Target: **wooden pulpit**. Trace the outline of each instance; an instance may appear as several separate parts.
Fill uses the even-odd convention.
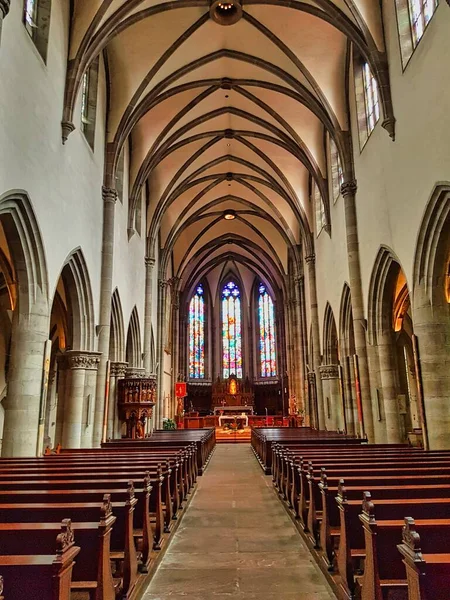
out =
[[[119,417],[122,422],[126,423],[126,438],[133,439],[140,439],[146,436],[148,421],[152,415],[152,411],[156,401],[156,377],[148,378],[131,378],[119,379],[118,401]]]

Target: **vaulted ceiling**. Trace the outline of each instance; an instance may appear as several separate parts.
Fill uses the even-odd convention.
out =
[[[198,0],[75,0],[73,17],[64,121],[70,123],[82,74],[99,52],[104,51],[109,82],[108,137],[108,173],[112,176],[121,148],[127,139],[130,147],[130,227],[144,188],[148,190],[148,253],[152,254],[157,243],[163,248],[161,274],[165,276],[171,263],[183,286],[193,286],[204,275],[216,280],[230,265],[263,278],[275,287],[283,288],[290,255],[298,258],[299,244],[311,249],[313,222],[311,202],[311,180],[320,190],[326,206],[328,202],[326,131],[336,140],[345,172],[352,168],[348,129],[348,63],[352,46],[369,62],[379,82],[385,118],[389,116],[390,98],[386,81],[385,58],[378,0],[242,0],[218,1]],[[224,220],[224,211],[230,211],[234,219]]]

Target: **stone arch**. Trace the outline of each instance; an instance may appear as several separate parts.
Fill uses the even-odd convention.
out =
[[[336,324],[334,317],[333,311],[328,301],[325,309],[324,324],[323,342],[324,358],[324,364],[337,364],[339,360],[338,353],[338,338]]]
[[[410,297],[406,277],[399,261],[390,248],[381,246],[375,260],[369,287],[368,320],[368,354],[371,366],[372,382],[376,387],[377,401],[381,393],[382,403],[378,402],[377,441],[392,443],[406,441],[407,434],[421,425],[417,402],[417,386],[415,378],[412,340],[413,332]]]
[[[95,328],[93,299],[89,275],[85,259],[81,248],[76,248],[68,257],[65,261],[60,276],[66,293],[68,309],[71,317],[70,332],[70,349],[75,350],[92,351],[94,348],[94,332]]]
[[[358,433],[358,421],[356,395],[355,377],[353,363],[353,358],[355,354],[355,344],[353,324],[353,317],[350,286],[345,282],[341,298],[339,317],[339,353],[342,370],[342,386],[344,398],[344,409],[346,428],[347,432],[353,434]]]
[[[38,454],[42,451],[42,435],[39,430],[39,422],[43,417],[45,407],[41,392],[45,345],[48,337],[48,320],[49,316],[48,295],[48,279],[44,248],[37,220],[27,193],[21,190],[12,190],[0,196],[0,220],[3,242],[7,251],[11,267],[12,317],[10,351],[6,397],[3,401],[4,417],[2,456],[30,456]],[[41,355],[42,361],[36,360]]]
[[[429,447],[433,449],[450,448],[450,404],[449,400],[450,380],[450,303],[447,294],[449,273],[450,249],[450,182],[436,185],[426,208],[419,232],[415,254],[412,289],[414,324],[417,341],[423,391]]]
[[[141,368],[142,358],[140,326],[138,312],[136,306],[134,306],[129,322],[126,345],[126,360],[129,368]]]
[[[111,321],[109,355],[110,360],[116,362],[123,362],[125,359],[125,340],[124,329],[123,312],[119,293],[117,287],[113,293],[111,301]]]
[[[346,424],[345,411],[343,406],[339,380],[340,374],[338,337],[336,325],[332,309],[327,301],[324,318],[323,347],[323,364],[320,368],[325,406],[325,423],[327,429],[333,429],[346,430]]]

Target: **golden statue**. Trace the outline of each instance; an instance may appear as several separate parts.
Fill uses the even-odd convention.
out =
[[[232,395],[236,395],[237,393],[237,384],[236,379],[232,378],[230,380],[229,389],[229,393]]]

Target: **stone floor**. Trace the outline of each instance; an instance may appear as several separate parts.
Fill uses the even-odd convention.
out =
[[[264,476],[251,450],[249,445],[225,444],[217,447],[204,476],[198,478],[198,488],[142,600],[164,600],[169,599],[209,600],[214,597],[220,600],[331,600],[335,599],[323,575],[313,561],[299,534],[273,491],[270,477]]]

